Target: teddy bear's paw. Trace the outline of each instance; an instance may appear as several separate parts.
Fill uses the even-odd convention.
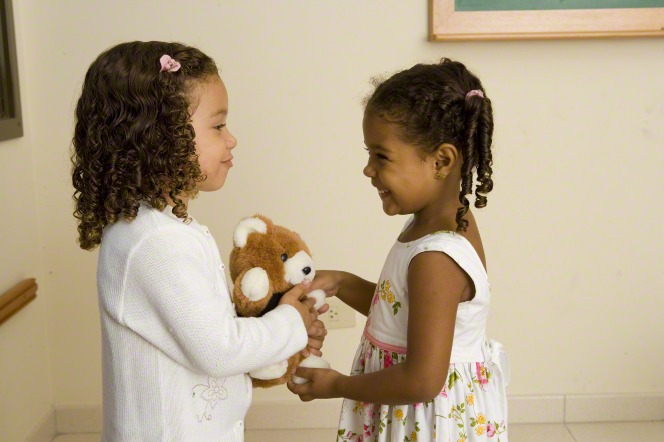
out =
[[[254,267],[246,272],[241,281],[241,290],[245,297],[252,301],[258,301],[264,298],[268,295],[270,285],[267,273],[265,270],[259,267]]]
[[[252,371],[249,373],[252,378],[263,380],[269,380],[276,379],[282,376],[286,373],[288,366],[288,360],[278,363]]]
[[[316,301],[314,305],[314,310],[319,310],[326,302],[326,296],[325,292],[321,289],[317,289],[308,293],[307,296],[309,298],[314,298]]]
[[[326,360],[313,354],[302,360],[298,367],[313,368],[321,368],[330,369],[330,364]],[[297,376],[292,376],[292,381],[296,384],[302,384],[310,381],[308,379]]]

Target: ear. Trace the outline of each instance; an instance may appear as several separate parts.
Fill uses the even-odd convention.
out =
[[[234,231],[234,245],[241,248],[246,245],[249,234],[256,232],[264,235],[267,231],[267,226],[266,222],[257,217],[250,217],[242,220],[236,227]]]
[[[450,173],[456,165],[459,159],[459,153],[457,149],[454,145],[447,143],[442,143],[433,154],[434,168],[435,168],[434,173],[437,172],[444,176],[449,175]]]

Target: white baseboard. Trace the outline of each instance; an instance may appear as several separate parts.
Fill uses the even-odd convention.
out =
[[[658,394],[585,395],[515,396],[508,396],[509,423],[516,424],[551,423],[604,422],[664,421],[664,393]],[[252,430],[326,428],[337,428],[341,399],[303,403],[296,400],[268,401],[254,401],[245,421],[245,429]],[[102,421],[101,405],[61,405],[55,407],[53,418],[44,419],[43,428],[39,434],[51,434],[45,429],[54,427],[55,434],[70,433],[97,433],[101,431]],[[47,442],[51,439],[33,438],[27,442]]]
[[[55,410],[50,409],[45,415],[41,417],[26,439],[26,442],[51,442],[56,434],[56,417]]]
[[[664,394],[628,394],[623,395],[570,395],[566,397],[565,416],[565,422],[576,423],[580,422],[655,421],[664,420]]]

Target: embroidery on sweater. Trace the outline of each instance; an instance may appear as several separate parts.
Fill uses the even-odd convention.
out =
[[[192,393],[192,397],[194,401],[194,405],[198,421],[202,423],[203,419],[210,421],[212,418],[212,411],[216,406],[218,401],[223,400],[227,398],[227,391],[224,385],[226,378],[216,378],[208,377],[208,384],[199,384],[193,387]]]

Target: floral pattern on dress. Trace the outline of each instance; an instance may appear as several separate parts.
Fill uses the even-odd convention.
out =
[[[392,284],[390,280],[385,280],[380,282],[377,286],[377,290],[372,304],[377,303],[379,298],[384,301],[391,305],[392,309],[394,315],[396,315],[401,307],[401,303],[397,301],[395,296],[391,289],[392,288]]]
[[[430,401],[408,405],[390,406],[344,400],[337,437],[337,441],[367,442],[400,441],[406,442],[421,441],[454,442],[507,442],[507,427],[501,410],[494,407],[486,408],[488,401],[499,387],[500,378],[496,379],[490,365],[483,362],[450,364],[444,387],[436,397]],[[377,371],[406,361],[406,354],[383,350],[367,340],[363,338],[352,372],[353,375]],[[494,416],[492,412],[499,413]]]

